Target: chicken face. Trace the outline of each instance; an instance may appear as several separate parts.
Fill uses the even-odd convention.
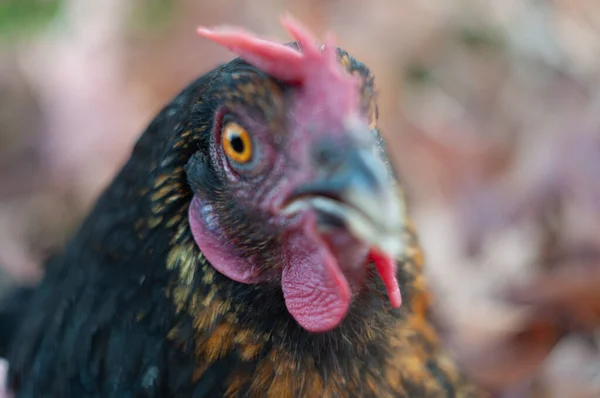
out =
[[[367,272],[369,262],[373,261],[386,287],[392,306],[400,306],[395,259],[402,249],[400,234],[403,230],[403,207],[388,161],[380,145],[381,140],[374,126],[372,89],[370,79],[350,75],[340,64],[348,61],[348,56],[334,46],[331,40],[321,49],[303,28],[289,18],[283,23],[299,42],[294,46],[285,46],[260,40],[240,31],[226,30],[219,31],[201,30],[201,34],[227,46],[244,59],[222,73],[218,87],[227,89],[209,91],[203,95],[214,103],[211,131],[207,133],[210,150],[193,155],[186,169],[194,196],[189,208],[190,227],[198,247],[216,270],[235,281],[246,284],[275,283],[281,286],[288,311],[301,326],[312,333],[332,330],[344,319],[355,296],[360,293],[366,278],[375,277]]]

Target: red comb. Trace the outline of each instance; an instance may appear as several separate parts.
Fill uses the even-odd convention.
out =
[[[320,46],[311,32],[288,14],[281,17],[281,23],[301,47],[301,51],[283,44],[265,40],[239,28],[223,26],[214,29],[198,28],[198,34],[227,48],[249,63],[273,77],[287,83],[302,85],[295,114],[305,121],[310,117],[322,120],[326,117],[331,121],[341,121],[346,116],[356,110],[359,103],[358,79],[344,72],[337,60],[337,50],[333,33],[326,34],[325,46]]]
[[[318,70],[339,73],[340,69],[337,60],[335,41],[333,34],[328,33],[323,52],[319,50],[317,41],[313,34],[289,14],[286,14],[280,18],[282,24],[302,48],[302,52],[283,44],[273,42],[257,37],[251,33],[237,27],[223,26],[212,29],[199,27],[197,31],[199,35],[209,39],[227,48],[246,61],[276,78],[289,83],[300,83],[305,81]]]

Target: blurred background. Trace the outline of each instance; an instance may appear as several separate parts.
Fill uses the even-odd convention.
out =
[[[390,145],[410,203],[410,211],[424,246],[430,283],[435,297],[435,314],[447,346],[475,379],[506,397],[600,397],[600,217],[600,3],[596,0],[403,0],[294,0],[0,0],[0,293],[15,283],[34,283],[41,275],[40,263],[48,253],[62,246],[103,188],[126,159],[134,142],[155,114],[191,80],[232,57],[228,52],[194,35],[196,25],[236,24],[280,41],[290,41],[278,22],[278,16],[287,9],[321,36],[330,28],[337,34],[339,44],[373,69],[379,91],[380,125]]]

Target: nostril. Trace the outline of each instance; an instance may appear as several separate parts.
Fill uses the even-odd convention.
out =
[[[324,140],[316,144],[314,148],[313,157],[316,164],[321,167],[330,169],[339,166],[343,161],[344,157],[344,153],[343,146],[330,140]]]

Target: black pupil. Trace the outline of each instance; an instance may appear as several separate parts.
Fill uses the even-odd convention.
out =
[[[231,146],[234,151],[238,153],[243,153],[245,147],[244,143],[242,139],[239,135],[235,135],[230,138],[230,140]]]

